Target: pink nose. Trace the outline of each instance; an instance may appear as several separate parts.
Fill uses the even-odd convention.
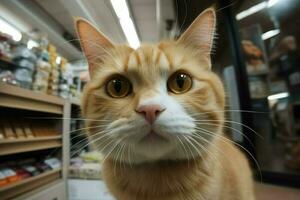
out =
[[[166,109],[158,105],[143,105],[145,106],[141,106],[135,111],[143,115],[146,120],[151,124],[154,122],[159,115],[161,113]]]

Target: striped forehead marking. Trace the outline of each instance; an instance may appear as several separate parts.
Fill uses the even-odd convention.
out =
[[[132,68],[150,66],[156,66],[171,69],[172,64],[171,64],[169,56],[166,55],[163,51],[158,48],[152,47],[142,47],[138,49],[137,50],[130,53],[127,60],[127,64],[125,66],[124,71],[127,72],[128,68]]]

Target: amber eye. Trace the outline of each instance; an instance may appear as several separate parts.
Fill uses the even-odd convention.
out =
[[[187,74],[183,72],[175,72],[169,79],[167,83],[167,84],[169,91],[174,92],[172,93],[178,94],[187,92],[191,88],[192,84],[192,78]]]
[[[130,94],[132,88],[131,84],[128,79],[122,76],[115,76],[107,82],[106,86],[106,90],[109,96],[113,97],[114,98],[121,98],[125,97]]]

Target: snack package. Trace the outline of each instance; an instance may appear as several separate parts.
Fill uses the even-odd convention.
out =
[[[8,184],[9,183],[7,179],[6,178],[6,177],[1,171],[0,169],[0,187],[2,187]]]
[[[40,174],[40,172],[35,166],[31,165],[26,165],[28,166],[23,166],[23,169],[30,173],[32,176],[36,176],[36,175]]]
[[[27,171],[23,169],[17,168],[13,170],[17,173],[16,174],[21,178],[19,179],[25,179],[31,177],[31,174]]]
[[[35,167],[41,172],[43,172],[51,170],[51,168],[46,164],[42,162],[39,162],[35,164]]]
[[[12,183],[20,180],[21,179],[13,169],[9,168],[4,168],[0,170],[1,173],[5,176],[7,181],[10,183]]]
[[[57,169],[61,168],[61,162],[56,158],[50,158],[48,159],[47,159],[43,162],[46,164],[50,167],[52,168],[50,169]]]
[[[37,61],[36,70],[35,76],[34,77],[33,90],[38,91],[40,91],[46,93],[48,89],[48,85],[51,69],[51,67],[49,63],[44,61],[41,59]]]

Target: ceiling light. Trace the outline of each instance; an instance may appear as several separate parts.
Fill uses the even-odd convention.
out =
[[[279,0],[269,0],[268,3],[268,7],[272,7],[273,6],[279,2]]]
[[[128,6],[127,5],[126,0],[111,0],[111,3],[114,9],[116,14],[118,17],[119,18],[125,18],[130,17],[129,12]]]
[[[248,9],[241,12],[236,15],[236,19],[239,20],[240,20],[247,17],[264,9],[268,6],[268,4],[265,0],[264,2],[262,2],[252,7],[251,7]]]
[[[59,64],[61,63],[61,58],[62,57],[58,56],[56,58],[56,64],[60,65]]]
[[[269,8],[275,5],[280,1],[278,0],[271,0],[267,1],[264,1],[251,7],[248,9],[241,12],[236,15],[236,19],[239,20],[243,19],[262,10],[266,9],[264,8]]]
[[[289,93],[287,92],[282,92],[284,93],[280,93],[268,96],[268,100],[270,101],[284,98],[289,97]]]
[[[119,19],[120,24],[123,31],[128,42],[131,47],[136,49],[137,48],[140,46],[140,43],[137,32],[132,19],[130,16],[130,14],[128,6],[126,2],[126,0],[110,0],[113,8],[116,14]]]
[[[262,39],[265,40],[269,39],[279,34],[280,32],[280,30],[278,29],[274,29],[276,30],[271,30],[267,32],[262,34]]]
[[[125,19],[120,19],[120,23],[126,37],[130,46],[136,49],[137,48],[140,46],[140,43],[136,32],[135,29],[133,22],[131,18],[123,18]]]
[[[35,48],[33,47],[37,47],[40,45],[38,43],[32,40],[29,40],[27,43],[27,48],[30,49]]]
[[[18,41],[20,41],[22,37],[22,33],[17,29],[5,21],[0,18],[0,32],[7,34],[11,36],[13,40]]]

